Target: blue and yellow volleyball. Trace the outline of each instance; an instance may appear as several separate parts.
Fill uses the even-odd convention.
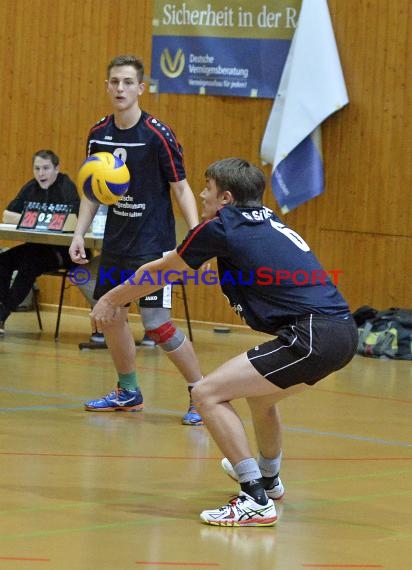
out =
[[[119,158],[108,152],[99,152],[89,156],[85,161],[79,170],[77,182],[80,196],[84,196],[93,202],[108,205],[116,203],[127,191],[129,187],[130,175],[127,165]]]

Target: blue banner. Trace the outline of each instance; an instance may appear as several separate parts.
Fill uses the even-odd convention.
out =
[[[256,0],[232,1],[228,7],[223,0],[205,3],[199,0],[188,0],[171,4],[163,0],[156,0],[153,24],[152,59],[151,76],[158,92],[193,94],[226,95],[247,97],[274,98],[277,90],[299,14],[300,0],[274,0],[267,2]]]

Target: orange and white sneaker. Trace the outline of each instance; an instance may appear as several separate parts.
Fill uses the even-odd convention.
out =
[[[284,487],[280,478],[278,476],[278,483],[269,489],[265,489],[266,493],[268,497],[274,500],[280,500],[284,496],[285,492]],[[221,465],[226,474],[230,477],[235,481],[238,482],[237,474],[233,468],[232,464],[230,462],[226,457],[221,460]]]
[[[232,527],[249,526],[273,526],[277,520],[276,510],[272,499],[268,499],[267,505],[262,505],[255,502],[253,498],[241,490],[238,496],[234,497],[228,504],[216,509],[203,511],[200,515],[202,522],[214,526],[228,526]]]

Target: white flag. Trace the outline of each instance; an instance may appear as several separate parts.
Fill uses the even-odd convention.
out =
[[[319,125],[330,115],[348,103],[348,98],[328,8],[327,0],[302,0],[301,10],[278,90],[261,145],[261,154],[262,160],[273,165],[272,178],[272,189],[283,213],[289,211],[323,191],[323,166],[319,143]]]

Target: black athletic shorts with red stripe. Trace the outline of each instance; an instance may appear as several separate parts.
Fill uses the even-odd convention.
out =
[[[270,382],[283,389],[302,383],[312,385],[344,366],[352,359],[356,352],[358,337],[357,326],[350,315],[347,319],[311,314],[295,318],[295,322],[282,326],[276,333],[276,338],[247,351],[249,360],[256,370]]]

